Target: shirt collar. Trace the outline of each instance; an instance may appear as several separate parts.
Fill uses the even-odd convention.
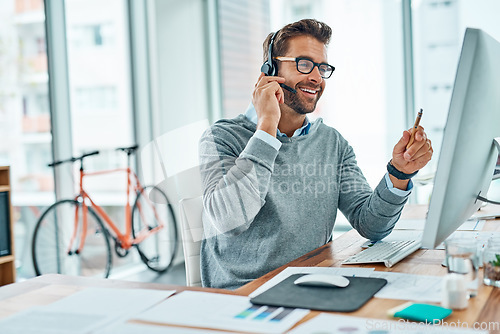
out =
[[[306,135],[308,134],[311,124],[306,115],[303,125],[299,128],[293,133],[292,137],[296,137]],[[247,119],[255,124],[257,124],[258,119],[256,111],[254,106],[253,103],[250,103],[245,113],[245,116]],[[287,137],[287,135],[283,133],[282,134],[278,128],[277,132],[277,136],[283,137]]]

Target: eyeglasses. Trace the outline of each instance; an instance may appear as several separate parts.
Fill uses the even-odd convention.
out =
[[[313,71],[314,67],[318,67],[320,75],[324,79],[330,78],[332,74],[335,69],[333,66],[326,63],[316,63],[309,59],[300,57],[292,58],[294,57],[275,57],[274,59],[281,61],[295,61],[296,65],[297,71],[304,74],[308,74]]]

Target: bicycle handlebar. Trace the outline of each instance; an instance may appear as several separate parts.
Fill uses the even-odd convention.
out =
[[[94,151],[92,152],[86,153],[78,157],[72,157],[68,159],[56,161],[48,164],[49,167],[53,167],[67,162],[73,162],[81,160],[86,157],[99,154],[99,151]],[[139,146],[137,144],[129,147],[124,147],[116,148],[117,151],[122,151],[130,155],[136,151],[137,150]]]
[[[61,164],[68,162],[73,162],[81,160],[86,157],[99,154],[99,151],[92,151],[94,152],[85,153],[82,155],[78,157],[72,157],[68,159],[56,161],[48,164],[49,167],[54,167]]]

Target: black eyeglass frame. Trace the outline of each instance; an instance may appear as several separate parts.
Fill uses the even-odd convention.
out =
[[[312,72],[314,68],[314,67],[318,67],[318,69],[320,72],[320,74],[323,79],[327,79],[330,78],[333,73],[335,69],[335,67],[327,63],[317,63],[308,58],[300,57],[274,57],[273,59],[280,61],[292,61],[296,62],[296,68],[298,72],[304,74],[308,74]],[[302,61],[300,60],[305,60],[311,62],[313,65],[310,71],[308,72],[304,72],[300,70],[299,69],[299,61]],[[329,76],[327,77],[321,75],[320,65],[328,66],[332,69]]]

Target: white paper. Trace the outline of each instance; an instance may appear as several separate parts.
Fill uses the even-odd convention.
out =
[[[350,277],[368,277],[374,270],[374,268],[345,268],[323,267],[288,267],[265,283],[249,295],[252,299],[257,296],[273,287],[292,275],[297,274],[319,274],[340,275]]]
[[[129,317],[134,314],[141,312],[173,294],[175,291],[140,289],[90,288],[86,288],[60,300],[47,305],[34,307],[0,320],[1,333],[21,333],[25,334],[32,333],[88,333],[93,330],[115,321]]]
[[[434,302],[439,303],[441,300],[441,284],[443,277],[441,276],[416,275],[401,273],[374,271],[369,277],[385,278],[388,282],[382,289],[375,294],[375,297],[379,298],[405,300],[424,302]]]
[[[58,312],[46,311],[41,307],[34,307],[4,319],[0,320],[0,332],[4,334],[81,334],[86,333],[105,324],[107,319],[106,315],[92,314],[79,314],[67,312]]]
[[[419,323],[400,320],[398,321],[390,320],[374,319],[355,317],[336,315],[322,313],[293,330],[289,334],[304,334],[317,333],[326,334],[349,333],[363,334],[382,333],[386,334],[399,333],[416,333],[437,334],[446,333],[467,334],[472,333],[476,334],[481,333],[487,333],[487,331],[477,331],[472,329],[452,328],[453,324],[448,324],[449,327],[432,325],[427,325]],[[464,323],[460,322],[461,327]]]
[[[137,313],[171,296],[176,291],[168,290],[136,289],[112,288],[86,288],[69,296],[43,307],[45,311],[62,312],[72,312],[82,314],[103,314],[107,316],[120,316]]]
[[[483,228],[486,222],[485,220],[474,219],[470,219],[463,223],[457,230],[458,231],[481,231]]]
[[[259,306],[251,304],[248,297],[204,292],[185,291],[170,298],[156,306],[137,316],[133,319],[154,323],[206,328],[259,333],[283,333],[308,314],[310,310],[277,307]]]
[[[208,331],[204,329],[181,328],[179,327],[171,327],[163,325],[137,324],[139,323],[118,323],[107,327],[104,329],[93,332],[91,334],[167,334],[171,333],[180,334],[230,334],[235,332],[221,331],[214,331],[212,330]]]

